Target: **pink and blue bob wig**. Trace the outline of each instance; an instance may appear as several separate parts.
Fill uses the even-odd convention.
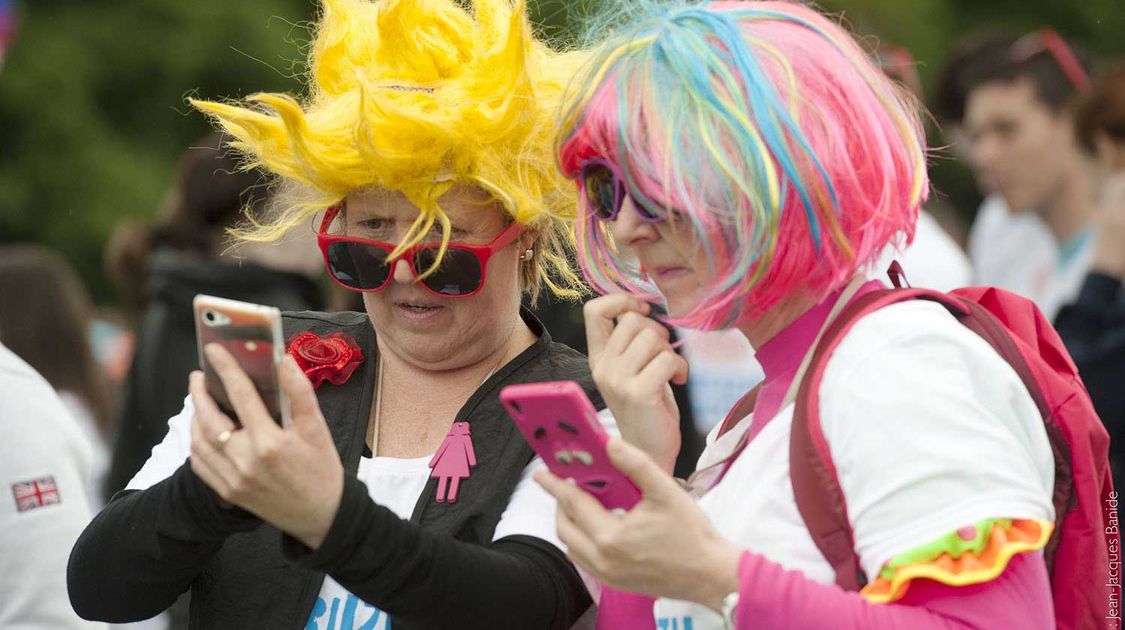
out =
[[[672,226],[693,232],[711,269],[713,282],[700,306],[674,323],[701,329],[725,328],[759,316],[789,297],[801,294],[819,300],[871,262],[892,240],[912,240],[918,210],[928,193],[923,134],[917,102],[882,73],[844,29],[811,8],[796,3],[760,1],[655,7],[599,44],[586,71],[572,85],[563,110],[559,140],[559,164],[566,175],[576,178],[583,164],[594,159],[609,163],[621,176],[630,196],[652,213],[679,216]],[[576,227],[578,259],[588,282],[600,293],[626,291],[652,301],[661,297],[638,273],[636,263],[613,242],[612,227],[594,218],[589,207],[582,208]]]

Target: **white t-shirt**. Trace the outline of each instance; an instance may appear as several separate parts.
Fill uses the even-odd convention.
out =
[[[1094,240],[1090,234],[1081,235],[1071,251],[1064,253],[1046,224],[1033,212],[1011,212],[1000,197],[993,196],[986,199],[979,210],[969,235],[969,254],[979,284],[998,287],[1024,296],[1034,301],[1048,319],[1053,320],[1060,308],[1076,299],[1093,258]]]
[[[891,558],[985,518],[1053,519],[1054,460],[1038,409],[1017,375],[986,342],[954,320],[941,305],[916,301],[886,307],[860,320],[835,351],[827,364],[820,391],[821,422],[845,496],[862,567],[868,575],[876,575]],[[818,582],[834,583],[834,573],[813,542],[797,509],[789,476],[789,438],[794,406],[790,404],[779,412],[743,451],[721,482],[701,498],[699,503],[723,537]],[[720,616],[702,606],[673,600],[658,600],[654,610],[659,628],[722,629]],[[723,459],[750,425],[750,416],[718,440],[713,432],[699,468]]]
[[[431,456],[421,458],[403,459],[384,457],[361,459],[357,476],[366,484],[371,498],[403,519],[409,519],[430,475],[429,463]],[[494,532],[493,540],[513,535],[533,536],[565,549],[557,537],[555,523],[556,501],[531,478],[533,472],[546,466],[537,456],[524,470],[513,494]],[[305,627],[309,630],[384,630],[388,623],[388,615],[351,594],[330,577],[326,576],[317,601]],[[194,416],[193,405],[189,397],[181,413],[169,421],[169,431],[164,440],[153,449],[151,457],[128,485],[127,489],[144,489],[168,477],[190,456],[190,424]],[[617,432],[611,415],[604,410],[599,416],[608,431]]]
[[[79,428],[48,383],[28,365],[5,347],[0,345],[0,453],[0,553],[0,628],[39,629],[105,628],[105,625],[84,621],[71,609],[66,587],[66,568],[71,548],[90,520],[91,512],[85,496],[85,488],[90,472],[91,451]]]

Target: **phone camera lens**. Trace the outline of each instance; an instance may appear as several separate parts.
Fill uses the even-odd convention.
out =
[[[206,311],[204,314],[204,318],[207,323],[211,324],[215,324],[218,319],[216,315],[213,311]]]

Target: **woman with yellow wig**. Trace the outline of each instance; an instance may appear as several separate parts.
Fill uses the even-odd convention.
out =
[[[568,216],[576,205],[575,195],[556,169],[551,149],[557,100],[581,58],[551,52],[533,39],[522,0],[475,0],[469,12],[451,0],[324,0],[311,53],[309,94],[302,101],[282,94],[256,94],[245,104],[192,101],[230,133],[250,168],[262,167],[279,176],[274,213],[238,234],[245,239],[270,241],[317,218],[318,239],[333,280],[362,294],[366,313],[298,313],[283,317],[288,351],[280,375],[292,409],[290,425],[278,426],[232,354],[211,343],[204,352],[222,380],[231,408],[224,412],[194,373],[187,402],[143,469],[89,526],[72,553],[68,574],[72,605],[85,618],[119,622],[150,618],[191,588],[193,627],[347,629],[416,628],[568,628],[591,602],[555,535],[553,500],[530,480],[540,463],[502,410],[496,394],[507,383],[575,379],[599,402],[583,356],[555,343],[520,303],[545,285],[558,295],[574,294],[579,282],[567,264]]]

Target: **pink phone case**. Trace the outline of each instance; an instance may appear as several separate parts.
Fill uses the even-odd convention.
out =
[[[574,380],[514,385],[503,388],[499,398],[531,446],[556,476],[574,479],[578,485],[595,496],[608,509],[630,509],[641,499],[641,493],[627,477],[612,466],[608,459],[605,448],[609,436],[598,419],[596,410],[579,385]]]

